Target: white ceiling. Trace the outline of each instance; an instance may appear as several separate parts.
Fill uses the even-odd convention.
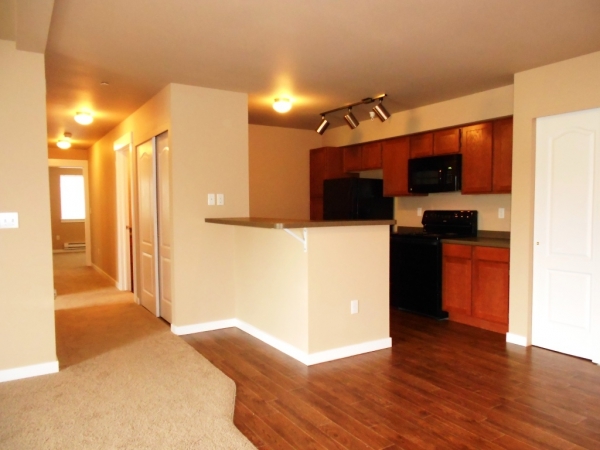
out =
[[[389,94],[383,105],[392,113],[513,83],[513,73],[600,50],[600,0],[164,0],[55,0],[46,49],[46,63],[49,142],[52,146],[65,130],[72,133],[76,149],[90,146],[170,82],[249,93],[249,123],[311,129],[318,125],[320,112],[383,93]],[[74,112],[89,107],[97,118],[88,128],[73,122]],[[274,97],[290,96],[294,108],[283,116],[271,108]],[[367,117],[368,107],[353,109],[359,120]],[[332,117],[333,125],[341,124],[341,112]]]

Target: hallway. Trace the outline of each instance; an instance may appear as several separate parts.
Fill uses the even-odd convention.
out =
[[[133,302],[134,298],[132,293],[128,291],[119,291],[115,286],[113,281],[93,268],[85,265],[85,252],[70,252],[66,253],[53,253],[54,285],[57,295],[55,299],[55,310],[75,308],[104,304]]]

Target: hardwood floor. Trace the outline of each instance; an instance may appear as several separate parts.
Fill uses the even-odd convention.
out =
[[[600,368],[588,361],[537,348],[525,348],[505,343],[505,336],[452,322],[440,322],[393,310],[390,315],[393,348],[308,367],[235,328],[184,336],[187,342],[236,382],[237,394],[234,420],[237,427],[260,449],[428,449],[432,448],[521,449],[541,448],[552,449],[600,448]]]

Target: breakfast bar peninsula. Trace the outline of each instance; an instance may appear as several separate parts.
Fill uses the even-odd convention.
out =
[[[391,347],[389,328],[389,257],[390,225],[394,225],[394,220],[350,221],[309,221],[257,218],[211,218],[204,221],[220,226],[235,226],[235,270],[236,326],[279,350],[308,365]]]

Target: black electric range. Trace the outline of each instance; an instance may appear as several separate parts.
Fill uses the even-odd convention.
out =
[[[470,211],[426,210],[423,215],[422,220],[423,230],[415,233],[395,233],[391,235],[390,258],[390,307],[399,309],[439,319],[446,319],[449,315],[442,309],[442,253],[441,238],[473,237],[477,236],[477,211]]]

